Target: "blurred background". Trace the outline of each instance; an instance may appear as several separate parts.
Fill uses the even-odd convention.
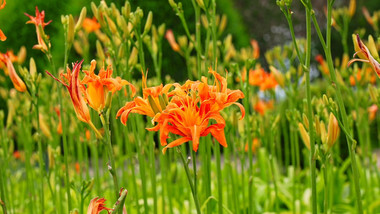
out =
[[[63,61],[63,51],[64,45],[61,15],[72,14],[77,18],[82,7],[86,6],[88,10],[87,16],[92,17],[90,0],[84,0],[78,1],[74,0],[60,1],[32,0],[34,1],[22,0],[13,1],[8,0],[5,8],[0,11],[0,27],[7,36],[7,40],[0,43],[0,53],[12,49],[17,53],[19,48],[24,45],[27,49],[29,57],[35,58],[40,68],[44,68],[43,64],[48,63],[42,52],[31,48],[36,42],[35,26],[24,24],[29,19],[23,13],[35,15],[35,5],[46,13],[45,21],[53,20],[45,29],[46,33],[51,37],[53,54],[58,65]],[[228,18],[227,28],[223,34],[232,34],[235,47],[239,48],[249,46],[251,39],[256,39],[260,46],[261,54],[277,45],[289,43],[291,39],[286,19],[276,4],[276,0],[217,0],[218,14],[225,14]],[[153,21],[156,26],[166,22],[166,29],[172,29],[177,36],[185,33],[179,19],[166,0],[152,1],[146,1],[130,0],[132,10],[138,6],[142,8],[146,15],[151,10],[154,15]],[[181,81],[186,77],[186,71],[182,72],[177,71],[185,70],[184,59],[172,50],[166,40],[163,45],[163,70],[164,74],[171,74],[176,80]],[[366,34],[370,34],[372,29],[366,21],[361,10],[364,5],[371,12],[380,9],[380,5],[377,0],[358,0],[355,14],[350,23],[348,35],[354,33],[356,29],[366,29]],[[295,30],[298,37],[304,37],[305,28],[303,7],[299,1],[293,1],[293,15]],[[190,1],[182,1],[183,6],[190,30],[194,33],[194,12]],[[313,1],[314,8],[321,27],[325,21],[324,6],[326,1]],[[332,44],[340,44],[341,39],[337,31],[333,29]],[[343,51],[341,45],[334,45],[333,55],[340,57]],[[334,7],[348,6],[350,0],[336,0]],[[313,49],[314,54],[323,53],[318,41]],[[80,60],[73,49],[68,62]],[[119,7],[125,4],[123,0],[106,1],[109,5],[112,1]],[[351,38],[347,41],[353,54]],[[265,67],[265,62],[262,56],[261,62]],[[93,1],[98,5],[100,0]],[[95,44],[91,48],[95,52]],[[94,44],[96,39],[94,35],[93,40]]]

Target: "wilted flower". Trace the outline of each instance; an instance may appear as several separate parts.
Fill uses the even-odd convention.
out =
[[[51,23],[51,20],[46,23],[44,21],[45,15],[45,11],[43,11],[39,12],[38,7],[36,7],[36,16],[34,17],[26,13],[23,13],[31,19],[25,23],[30,24],[34,24],[36,28],[36,29],[38,44],[33,46],[34,49],[38,49],[44,52],[47,52],[49,47],[46,44],[44,40],[44,37],[46,37],[46,35],[44,35],[44,27],[50,23]]]

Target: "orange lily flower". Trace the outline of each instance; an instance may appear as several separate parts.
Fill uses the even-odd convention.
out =
[[[266,74],[266,76],[263,83],[260,86],[260,90],[263,91],[268,90],[275,89],[278,84],[274,75],[272,74],[274,73],[269,73],[271,74]]]
[[[372,121],[376,118],[376,115],[378,110],[378,106],[375,104],[371,105],[368,109],[369,115],[369,120]]]
[[[223,109],[233,104],[238,105],[242,113],[241,120],[245,114],[245,108],[240,104],[235,101],[244,98],[244,94],[239,90],[231,90],[227,88],[227,80],[219,74],[210,68],[208,72],[213,74],[215,78],[214,85],[210,86],[207,83],[207,78],[202,77],[202,82],[187,81],[181,88],[177,85],[172,98],[165,110],[153,120],[159,124],[150,130],[157,130],[158,126],[160,129],[160,137],[161,145],[166,146],[163,150],[164,154],[168,148],[172,148],[180,145],[188,141],[192,141],[193,150],[197,152],[199,144],[199,137],[206,136],[210,133],[222,146],[227,147],[227,145],[224,133],[225,121],[219,112]],[[183,137],[175,140],[168,144],[167,141],[169,132]],[[210,119],[217,122],[209,126]]]
[[[258,148],[259,148],[261,144],[258,138],[254,138],[252,144],[252,151],[255,155]],[[249,147],[248,143],[246,143],[244,149],[245,152],[248,152],[248,147]]]
[[[5,41],[6,39],[6,37],[0,28],[0,39],[1,41]],[[0,1],[2,1],[1,6],[0,4],[0,9],[3,9],[4,8],[6,4],[6,0],[1,0]]]
[[[38,44],[33,46],[34,49],[38,49],[44,52],[48,52],[48,48],[41,34],[42,33],[44,33],[43,30],[44,29],[46,25],[50,24],[52,22],[51,20],[46,23],[44,21],[45,15],[45,11],[43,11],[39,12],[38,7],[36,7],[36,17],[34,17],[26,13],[23,13],[31,19],[25,23],[28,24],[34,24],[36,28],[36,29]],[[40,31],[39,28],[42,28]],[[42,29],[42,32],[41,31]]]
[[[162,124],[160,128],[160,140],[162,146],[166,146],[163,150],[164,154],[168,148],[172,148],[180,145],[188,141],[192,141],[194,152],[198,150],[200,136],[206,136],[210,133],[222,146],[227,147],[227,145],[224,132],[225,122],[223,118],[218,111],[209,111],[213,102],[206,101],[204,102],[200,102],[200,98],[192,98],[188,96],[177,96],[172,99],[171,103],[167,106],[166,111],[159,115],[155,122]],[[169,133],[180,135],[182,138],[175,140],[168,144],[167,141]],[[210,119],[216,120],[215,124],[208,126]]]
[[[89,33],[97,31],[101,27],[99,23],[97,21],[95,17],[91,18],[93,19],[87,18],[86,17],[83,21],[82,26],[87,33]]]
[[[257,41],[253,39],[251,41],[251,45],[253,49],[253,56],[252,54],[253,59],[258,59],[260,55],[260,49]]]
[[[172,86],[172,84],[165,85],[165,88],[162,84],[158,86],[148,88],[146,83],[147,77],[143,73],[142,78],[143,97],[137,97],[132,101],[126,102],[125,106],[120,109],[117,113],[116,118],[120,117],[121,121],[125,126],[128,119],[129,113],[136,113],[154,118],[156,115],[164,110],[169,102],[168,99],[168,94],[167,96],[169,90]]]
[[[316,61],[321,65],[321,69],[324,74],[328,75],[329,73],[329,69],[327,64],[322,55],[318,54],[315,58]]]
[[[81,86],[78,77],[81,67],[83,60],[81,62],[73,64],[73,68],[72,72],[68,67],[67,69],[67,73],[65,74],[61,74],[61,78],[64,80],[60,80],[55,77],[47,71],[45,72],[57,81],[64,85],[68,90],[74,107],[74,109],[79,120],[80,120],[87,123],[92,124],[88,107],[87,106],[84,98],[81,93]],[[66,81],[67,83],[63,82]]]
[[[359,34],[358,36],[357,34],[355,39],[353,35],[354,47],[356,52],[353,57],[357,56],[360,58],[355,58],[351,60],[348,62],[348,66],[349,66],[354,62],[358,61],[362,62],[369,63],[372,68],[376,73],[378,76],[379,78],[380,76],[380,66],[379,62],[377,62],[371,54],[369,50],[360,39]]]
[[[87,214],[99,214],[101,211],[106,210],[108,214],[110,210],[111,212],[113,209],[105,207],[105,203],[106,199],[102,198],[94,197],[96,198],[92,199],[89,205],[87,212]]]
[[[129,85],[132,92],[133,97],[136,91],[134,86],[127,81],[122,79],[119,77],[111,78],[113,71],[111,65],[106,68],[108,69],[101,68],[97,76],[94,72],[96,65],[96,61],[92,59],[91,64],[90,71],[82,70],[86,75],[81,82],[81,86],[84,91],[84,95],[87,102],[94,110],[98,111],[102,110],[105,106],[106,97],[109,91],[113,93],[120,90],[125,85]],[[86,83],[87,87],[84,86]]]
[[[273,109],[273,101],[269,101],[267,102],[260,100],[254,105],[254,110],[258,112],[260,115],[264,115],[267,110]]]
[[[5,54],[0,53],[0,61],[2,61],[6,66],[9,73],[9,76],[16,90],[20,91],[21,92],[25,92],[27,89],[25,84],[22,79],[18,76],[14,67],[11,59],[12,55],[8,52]]]
[[[180,47],[176,41],[173,33],[172,30],[171,31],[170,29],[166,31],[165,37],[168,41],[172,49],[176,52],[180,52]]]
[[[249,72],[249,76],[248,78],[249,84],[255,86],[259,86],[265,81],[266,73],[263,68],[259,67],[258,66],[255,70],[251,69]]]
[[[10,59],[12,63],[17,62],[18,62],[18,58],[15,54],[14,56],[13,50],[10,50],[5,53]],[[1,61],[0,59],[0,69],[3,69],[6,75],[10,75],[9,74],[6,63]]]

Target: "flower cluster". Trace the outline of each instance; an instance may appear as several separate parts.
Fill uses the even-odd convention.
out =
[[[131,89],[133,96],[135,92],[135,88],[127,81],[120,78],[121,77],[112,78],[112,69],[109,65],[105,71],[103,67],[99,72],[97,76],[94,72],[96,66],[96,62],[94,59],[91,63],[90,71],[82,71],[86,74],[82,81],[79,80],[79,75],[83,61],[73,64],[73,68],[71,71],[68,67],[66,73],[61,74],[61,80],[53,76],[53,75],[46,71],[46,73],[65,86],[68,90],[78,119],[89,124],[93,128],[93,124],[91,121],[90,113],[87,104],[96,111],[101,112],[105,107],[106,101],[106,97],[110,91],[113,95],[113,93],[121,89],[125,85],[129,85]]]
[[[215,71],[210,68],[209,71],[215,78],[213,85],[209,85],[207,77],[202,77],[201,81],[187,81],[182,85],[177,83],[152,87],[148,88],[146,84],[146,76],[143,75],[143,97],[137,97],[132,101],[126,103],[117,113],[117,116],[125,126],[130,113],[136,113],[152,117],[152,122],[156,124],[153,128],[147,129],[150,131],[160,131],[160,141],[162,146],[164,146],[163,153],[168,149],[182,144],[191,140],[194,152],[198,150],[200,136],[211,134],[222,146],[227,147],[224,131],[225,121],[220,112],[225,108],[233,104],[238,105],[242,113],[241,120],[245,114],[245,109],[237,100],[244,98],[244,94],[239,90],[232,90],[227,88],[227,80]],[[167,141],[170,133],[181,136],[179,138],[169,143]],[[211,121],[214,121],[211,125]]]

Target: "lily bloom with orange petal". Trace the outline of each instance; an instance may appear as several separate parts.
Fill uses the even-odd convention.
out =
[[[322,55],[318,54],[315,58],[316,61],[320,64],[322,72],[327,75],[329,74],[329,69],[327,64]]]
[[[355,58],[351,60],[347,63],[349,67],[352,63],[357,61],[362,62],[368,63],[376,73],[378,76],[379,78],[380,76],[380,66],[379,62],[377,62],[371,54],[369,50],[360,39],[359,35],[353,35],[354,47],[356,52],[353,57],[357,56],[360,58]]]
[[[168,97],[168,92],[172,85],[173,84],[168,84],[164,87],[162,84],[158,86],[148,88],[146,83],[147,77],[147,73],[146,75],[142,74],[142,79],[143,97],[137,97],[132,101],[126,103],[125,106],[120,109],[117,113],[116,118],[120,117],[122,124],[126,125],[127,120],[130,113],[136,113],[154,118],[156,114],[162,112],[166,107],[169,102]]]
[[[11,58],[11,56],[8,52],[4,54],[0,53],[0,61],[1,61],[5,64],[11,80],[16,90],[20,91],[21,92],[25,92],[27,89],[25,84],[22,79],[18,76],[14,67]]]
[[[261,144],[258,138],[254,138],[252,144],[252,151],[255,155],[256,153],[258,148],[259,148]],[[249,147],[248,143],[246,143],[244,149],[245,152],[248,152],[248,147]]]
[[[199,143],[199,138],[202,136],[206,136],[210,133],[222,146],[227,147],[224,131],[225,121],[218,111],[210,111],[212,103],[207,101],[200,103],[200,97],[192,98],[186,95],[187,96],[175,96],[167,107],[165,112],[162,113],[157,117],[155,121],[161,124],[160,131],[160,137],[161,145],[164,146],[163,153],[165,153],[168,148],[172,148],[192,140],[192,146],[195,153],[198,149]],[[169,137],[169,133],[171,133],[182,136],[182,137],[169,143],[166,142]],[[209,121],[214,119],[215,123],[209,126]]]
[[[269,73],[271,74],[266,74],[266,76],[264,80],[265,81],[261,83],[260,88],[261,91],[270,90],[275,89],[278,84],[274,75],[272,74],[274,73]]]
[[[62,80],[60,80],[55,77],[47,71],[45,72],[57,81],[64,85],[68,90],[74,107],[75,112],[79,120],[80,120],[87,123],[92,124],[90,114],[84,98],[81,92],[81,87],[80,82],[78,78],[81,67],[83,60],[81,62],[73,64],[73,68],[72,72],[68,67],[67,69],[67,73],[65,74],[61,74],[61,76]]]
[[[266,76],[266,73],[263,68],[259,67],[255,67],[257,68],[253,70],[253,69],[250,70],[248,76],[249,79],[248,80],[250,85],[256,86],[260,86],[265,80]]]
[[[100,24],[97,21],[95,17],[91,18],[93,19],[87,18],[86,17],[83,21],[82,26],[84,30],[88,33],[94,32],[101,28]]]
[[[378,106],[375,104],[374,104],[368,108],[369,116],[369,120],[372,121],[376,118],[376,115],[378,110]]]
[[[6,37],[0,28],[0,41],[5,41],[6,39]],[[6,0],[0,0],[2,2],[0,6],[0,9],[3,9],[4,8],[6,4]]]
[[[81,86],[83,87],[86,102],[95,110],[98,111],[102,110],[105,106],[106,97],[109,91],[113,94],[117,91],[121,90],[124,85],[129,85],[132,92],[133,97],[136,91],[134,86],[127,81],[122,79],[119,77],[113,78],[111,77],[113,72],[112,67],[108,65],[107,69],[101,68],[97,76],[95,73],[96,63],[95,59],[91,61],[91,66],[89,71],[83,70],[86,75],[81,82]],[[87,86],[86,88],[84,84]]]
[[[48,47],[44,40],[44,39],[41,34],[41,33],[45,33],[43,31],[46,25],[50,24],[52,22],[51,20],[46,23],[44,22],[45,16],[45,11],[43,11],[39,12],[37,5],[36,8],[36,16],[34,17],[26,13],[23,13],[31,19],[25,23],[30,24],[34,24],[36,28],[36,29],[38,44],[33,46],[34,49],[38,49],[44,52],[46,52],[48,51]],[[38,28],[43,28],[41,29]]]
[[[253,49],[253,56],[252,54],[253,59],[258,59],[260,55],[260,49],[257,41],[253,39],[252,38],[251,42],[250,42]]]
[[[215,78],[214,85],[207,85],[207,79],[202,76],[202,82],[187,81],[181,89],[185,90],[181,92],[179,87],[176,87],[175,93],[165,110],[153,120],[158,123],[157,127],[160,127],[160,137],[161,145],[166,146],[163,150],[163,154],[168,149],[192,140],[192,146],[194,151],[198,150],[200,136],[206,136],[210,133],[222,146],[227,147],[227,145],[224,133],[225,122],[223,118],[220,114],[220,111],[233,104],[238,105],[242,113],[241,120],[245,114],[245,108],[240,104],[235,101],[244,98],[244,94],[239,90],[231,90],[227,88],[227,80],[219,74],[214,71],[210,67],[209,73],[213,74]],[[168,144],[169,133],[180,135],[182,137]],[[212,125],[208,125],[211,120],[216,121]],[[150,129],[155,131],[155,128]]]
[[[176,52],[180,52],[180,47],[176,41],[173,33],[172,30],[171,31],[170,29],[166,31],[165,37],[168,41],[172,49]]]
[[[269,101],[267,102],[260,100],[254,105],[254,110],[260,114],[260,115],[264,115],[267,110],[273,109],[273,101]]]
[[[105,203],[106,199],[102,198],[94,197],[96,198],[92,199],[88,207],[87,214],[98,214],[102,211],[104,210],[108,212],[106,213],[110,213],[113,209],[105,207]]]

